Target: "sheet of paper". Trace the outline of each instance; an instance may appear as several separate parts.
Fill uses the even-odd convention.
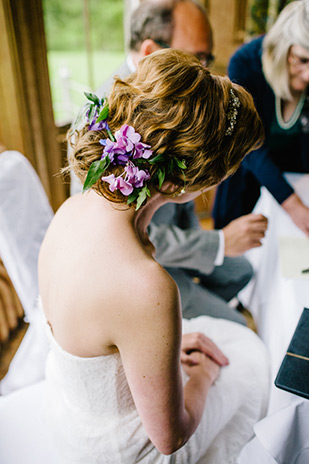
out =
[[[300,197],[304,203],[305,205],[309,206],[309,174],[291,173],[285,173],[284,175],[286,179],[293,187],[295,191]]]
[[[284,237],[279,237],[279,251],[281,271],[283,276],[289,278],[296,278],[309,279],[309,272],[305,273],[302,273],[302,270],[309,269],[309,239],[305,237],[293,237],[288,236]]]

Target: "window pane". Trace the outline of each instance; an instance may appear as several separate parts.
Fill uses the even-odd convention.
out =
[[[94,91],[114,72],[124,59],[124,37],[123,24],[124,4],[123,0],[72,0],[65,2],[61,0],[43,0],[44,16],[48,53],[49,70],[55,119],[57,125],[63,125],[72,121],[81,105],[85,102],[84,91]]]

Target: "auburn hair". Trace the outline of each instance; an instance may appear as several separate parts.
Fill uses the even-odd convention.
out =
[[[108,124],[113,133],[124,124],[132,125],[136,132],[140,133],[142,142],[150,145],[154,155],[163,154],[167,162],[172,157],[185,162],[187,167],[183,173],[179,168],[165,177],[169,181],[180,191],[185,182],[187,189],[198,190],[213,186],[235,172],[245,155],[250,151],[259,147],[263,139],[263,128],[250,94],[243,88],[231,82],[228,78],[212,74],[202,66],[192,54],[174,49],[165,49],[154,53],[141,60],[136,71],[125,79],[116,78],[108,98],[109,108]],[[74,134],[75,143],[70,159],[71,166],[83,184],[92,162],[101,158],[103,148],[98,140],[109,137],[105,131],[88,131],[87,125]],[[119,191],[111,192],[108,183],[99,180],[92,188],[112,201],[124,204],[127,199]],[[230,122],[227,116],[231,102],[231,88],[240,101],[240,106],[237,110],[236,124],[231,135],[225,135]],[[114,174],[119,175],[124,168],[110,164],[104,175]],[[149,164],[146,159],[144,167],[153,175],[157,167]],[[151,188],[158,188],[157,180],[151,182]]]

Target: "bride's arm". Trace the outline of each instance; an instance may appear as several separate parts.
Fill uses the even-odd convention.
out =
[[[155,263],[142,271],[130,286],[130,296],[127,300],[127,306],[122,310],[117,323],[117,328],[113,337],[120,351],[127,379],[140,417],[150,439],[160,452],[164,454],[170,454],[180,448],[190,437],[196,428],[200,420],[208,390],[216,378],[219,370],[218,364],[203,354],[196,352],[192,354],[194,359],[190,367],[190,362],[186,361],[186,370],[190,377],[184,389],[182,383],[180,361],[181,337],[181,316],[178,291],[175,283],[163,269]],[[192,341],[192,348],[187,340],[186,349],[197,349]]]

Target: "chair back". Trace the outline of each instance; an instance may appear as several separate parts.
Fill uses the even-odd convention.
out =
[[[45,361],[48,346],[45,335],[41,329],[36,302],[38,295],[38,276],[37,265],[40,246],[48,226],[53,216],[53,212],[38,175],[28,160],[20,153],[16,151],[6,151],[0,154],[0,256],[21,302],[25,312],[25,320],[30,324],[23,340],[11,363],[8,373],[0,383],[0,393],[5,394],[43,378]]]

